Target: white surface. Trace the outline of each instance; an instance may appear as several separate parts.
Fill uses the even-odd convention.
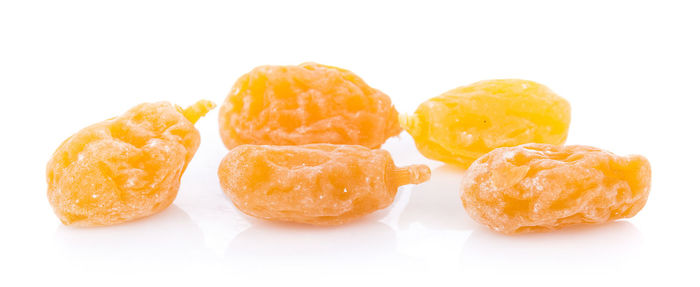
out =
[[[203,281],[219,285],[247,286],[274,282],[280,285],[369,283],[435,286],[435,280],[462,286],[489,283],[564,285],[669,282],[697,285],[698,231],[698,149],[700,52],[698,7],[693,2],[589,1],[577,3],[552,2],[418,3],[406,1],[391,3],[269,2],[241,3],[214,2],[92,1],[1,1],[0,6],[0,93],[3,103],[0,175],[2,180],[0,255],[2,287],[38,283],[57,285],[140,285],[145,282],[192,286]],[[203,144],[183,177],[179,195],[170,208],[150,218],[113,227],[82,229],[63,227],[55,217],[45,197],[45,163],[61,141],[84,126],[118,114],[139,102],[168,100],[185,106],[203,97],[221,103],[238,76],[261,64],[298,64],[306,60],[348,68],[392,97],[399,112],[410,112],[422,101],[454,87],[489,78],[522,78],[542,82],[570,101],[574,112],[568,143],[594,145],[621,154],[640,153],[652,162],[653,182],[648,205],[634,218],[597,227],[568,229],[559,232],[511,237],[498,235],[474,223],[460,206],[457,185],[463,171],[421,158],[406,133],[386,143],[398,163],[429,162],[435,174],[427,184],[402,189],[393,206],[355,223],[333,228],[315,228],[263,222],[241,215],[221,193],[215,172],[225,151],[217,132],[217,110],[198,123]]]

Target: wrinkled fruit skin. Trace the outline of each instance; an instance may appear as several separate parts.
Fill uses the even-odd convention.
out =
[[[570,104],[543,85],[530,81],[514,79],[480,81],[467,86],[454,89],[421,104],[413,115],[401,115],[401,125],[414,139],[418,149],[425,157],[467,168],[477,158],[495,148],[531,143],[563,144],[567,137],[570,120]]]
[[[467,171],[462,183],[462,199],[464,207],[472,218],[496,231],[508,234],[522,232],[553,230],[570,225],[586,223],[601,223],[634,216],[642,209],[647,200],[650,189],[651,177],[651,168],[647,159],[639,155],[619,156],[596,148],[585,146],[559,146],[543,144],[528,144],[520,146],[496,149],[475,161]]]
[[[66,225],[85,226],[111,225],[147,216],[163,210],[173,202],[178,190],[182,174],[198,148],[200,137],[193,124],[183,114],[180,108],[166,102],[140,104],[120,116],[84,128],[63,142],[54,153],[47,165],[48,199],[59,219]]]
[[[388,152],[383,150],[374,150],[355,145],[312,144],[297,146],[269,146],[241,145],[230,151],[221,162],[218,173],[222,188],[238,209],[251,216],[264,219],[322,225],[334,225],[341,224],[389,206],[392,202],[399,186],[411,183],[416,184],[429,180],[430,172],[428,166],[420,165],[397,168]]]
[[[296,145],[316,143],[349,144],[361,145],[371,148],[378,148],[390,137],[397,135],[401,130],[398,123],[398,115],[388,96],[369,86],[355,74],[344,69],[312,63],[306,63],[298,66],[260,66],[239,78],[229,95],[221,106],[219,117],[220,134],[225,145],[230,149],[242,144],[277,145]]]

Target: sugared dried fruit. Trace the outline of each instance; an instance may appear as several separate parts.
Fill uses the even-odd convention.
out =
[[[454,89],[421,104],[413,115],[400,115],[400,121],[402,127],[413,136],[418,149],[425,157],[461,166],[466,168],[477,158],[495,148],[531,143],[563,144],[566,140],[570,121],[570,107],[568,102],[543,85],[530,81],[513,79],[480,81],[467,86]]]
[[[552,230],[569,225],[587,223],[600,223],[635,216],[645,204],[650,190],[651,176],[651,168],[647,159],[639,155],[617,156],[609,152],[586,146],[559,146],[543,144],[527,144],[519,146],[496,149],[476,160],[468,169],[462,183],[462,199],[464,207],[472,218],[498,232],[509,233]]]
[[[430,169],[424,165],[415,165],[399,168],[395,166],[389,152],[382,150],[373,150],[356,145],[311,144],[296,146],[241,145],[231,150],[221,162],[218,173],[222,188],[238,209],[251,216],[271,220],[297,222],[320,225],[334,225],[344,223],[388,206],[393,202],[398,186],[422,183],[430,178]]]
[[[390,137],[399,134],[398,115],[387,95],[369,86],[359,77],[348,70],[312,63],[305,63],[298,66],[261,66],[240,77],[221,107],[219,116],[220,134],[225,145],[230,149],[242,144],[296,145],[316,143],[349,144],[362,145],[371,148],[378,148]]]
[[[179,188],[181,175],[197,150],[200,140],[199,134],[193,124],[215,106],[210,101],[200,101],[186,109],[164,102],[140,104],[120,116],[84,128],[63,142],[54,153],[47,165],[48,199],[59,219],[66,225],[88,226],[111,225],[147,216],[163,210],[173,202]]]

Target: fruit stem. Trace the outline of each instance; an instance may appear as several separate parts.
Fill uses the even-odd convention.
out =
[[[210,101],[206,100],[199,100],[199,101],[183,110],[184,109],[179,109],[182,114],[193,124],[194,124],[202,117],[208,113],[208,112],[216,107],[216,104]]]
[[[411,132],[415,131],[418,124],[418,120],[416,116],[411,114],[399,114],[398,119],[400,127],[405,130]]]
[[[429,167],[425,165],[420,164],[418,165],[412,165],[404,167],[396,167],[390,171],[390,175],[389,176],[391,180],[397,187],[408,184],[419,184],[424,182],[430,179],[431,175],[431,171]]]

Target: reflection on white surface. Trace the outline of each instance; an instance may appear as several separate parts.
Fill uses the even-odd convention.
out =
[[[61,253],[65,256],[90,264],[98,262],[122,262],[126,260],[134,260],[135,263],[187,261],[191,259],[208,253],[204,245],[204,234],[182,209],[175,205],[172,205],[163,211],[155,215],[131,222],[112,226],[85,228],[79,228],[59,225],[54,234],[54,240],[56,251]]]
[[[399,228],[404,229],[408,228],[411,224],[419,224],[424,227],[436,230],[470,230],[474,228],[475,224],[467,215],[462,205],[459,195],[459,189],[460,183],[464,170],[459,168],[447,165],[442,165],[432,170],[432,176],[431,180],[423,184],[413,187],[410,200],[400,217],[399,224]]]
[[[598,225],[576,226],[552,232],[515,235],[508,236],[496,233],[484,227],[477,228],[468,238],[462,251],[461,262],[466,265],[484,267],[498,267],[504,264],[530,268],[542,265],[550,267],[560,266],[561,262],[569,262],[569,266],[575,264],[586,266],[605,265],[616,265],[637,259],[643,240],[642,235],[632,223],[625,221],[617,221]]]
[[[396,252],[397,239],[395,231],[381,222],[363,220],[343,226],[329,227],[305,226],[293,224],[273,223],[254,220],[254,224],[249,228],[238,234],[231,242],[225,256],[227,261],[237,265],[259,266],[280,265],[300,265],[323,266],[327,264],[336,264],[360,266],[366,265],[379,266],[401,263],[403,259],[409,259]]]

